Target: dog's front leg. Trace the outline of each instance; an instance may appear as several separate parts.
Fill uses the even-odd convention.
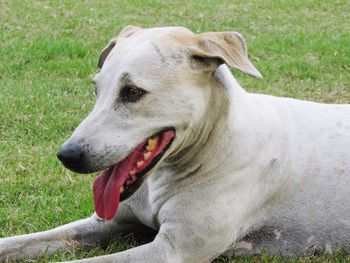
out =
[[[58,251],[68,251],[77,248],[85,248],[108,242],[113,238],[117,238],[121,234],[132,230],[135,225],[129,215],[121,210],[127,210],[125,209],[119,209],[117,219],[114,221],[103,221],[94,215],[89,218],[81,220],[46,231],[36,233],[4,238],[0,239],[0,262],[10,261],[18,259],[22,259],[35,258],[44,253],[51,255]]]
[[[163,234],[158,234],[155,239],[155,240],[147,244],[130,249],[117,253],[109,255],[73,261],[65,262],[61,263],[127,263],[131,262],[136,263],[166,263],[170,262],[174,263],[181,262],[197,262],[195,261],[185,261],[183,257],[182,257],[174,244],[171,244],[167,235]]]
[[[222,251],[226,247],[222,245],[228,242],[224,241],[226,237],[222,235],[218,235],[211,237],[207,237],[205,231],[215,231],[217,226],[207,225],[196,225],[196,222],[185,220],[187,222],[180,224],[166,223],[161,225],[159,232],[153,241],[147,244],[127,250],[113,254],[80,260],[65,262],[63,263],[127,263],[131,262],[136,263],[198,263],[208,262]]]

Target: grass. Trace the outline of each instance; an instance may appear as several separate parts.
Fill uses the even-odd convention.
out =
[[[1,0],[0,5],[1,28],[0,33],[0,140],[0,237],[44,230],[88,216],[93,212],[92,189],[93,175],[78,175],[64,169],[55,156],[59,147],[92,108],[94,102],[93,89],[89,79],[97,69],[96,65],[99,52],[120,29],[129,24],[142,26],[183,25],[196,32],[234,30],[243,33],[247,41],[252,61],[263,74],[265,79],[256,80],[234,71],[241,84],[249,91],[333,103],[350,103],[350,5],[348,0],[326,1],[297,0],[293,1],[258,0],[252,1],[155,1],[128,0],[82,1],[67,0],[55,1]],[[113,244],[105,250],[97,248],[89,252],[75,252],[55,255],[54,260],[65,260],[112,253],[133,245],[133,239],[128,239]],[[342,252],[330,257],[325,256],[287,259],[291,262],[340,262],[348,259]],[[278,257],[272,258],[263,255],[244,258],[220,258],[216,262],[278,262],[286,260]],[[39,260],[29,262],[48,262],[50,258],[44,257]]]

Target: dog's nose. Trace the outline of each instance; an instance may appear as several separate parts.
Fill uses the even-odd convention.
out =
[[[73,144],[69,144],[63,145],[57,154],[57,158],[63,163],[65,167],[74,171],[80,170],[82,165],[82,162],[84,155],[83,147],[79,144],[71,143]]]

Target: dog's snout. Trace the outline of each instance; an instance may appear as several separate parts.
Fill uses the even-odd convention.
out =
[[[71,143],[73,144],[69,144],[63,145],[57,154],[57,158],[64,164],[64,166],[71,170],[78,172],[83,172],[84,168],[84,151],[83,147],[79,144]]]
[[[75,163],[80,161],[83,155],[83,150],[81,146],[77,144],[70,144],[63,146],[60,150],[57,155],[58,159],[63,162]]]

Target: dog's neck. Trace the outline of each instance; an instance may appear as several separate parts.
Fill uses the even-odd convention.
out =
[[[210,102],[205,113],[199,123],[189,133],[187,137],[186,147],[182,148],[182,151],[177,153],[175,158],[169,159],[169,164],[178,167],[192,167],[189,171],[196,169],[196,167],[201,167],[205,170],[210,170],[224,167],[228,171],[240,170],[244,167],[252,164],[252,160],[260,158],[255,150],[257,145],[266,145],[269,135],[269,130],[264,130],[268,116],[258,116],[259,106],[254,99],[254,95],[246,92],[237,82],[226,65],[223,65],[216,70],[214,79],[211,84],[213,90]],[[270,126],[272,121],[268,120]]]
[[[206,194],[217,195],[223,188],[217,187],[224,184],[232,188],[239,186],[232,194],[232,198],[245,199],[254,198],[254,202],[250,207],[245,219],[249,222],[249,217],[257,211],[263,213],[262,207],[276,196],[284,183],[283,177],[274,177],[275,183],[269,184],[269,177],[264,175],[265,173],[273,176],[278,173],[284,174],[285,165],[282,164],[284,147],[283,131],[278,126],[278,115],[268,99],[264,100],[259,99],[264,95],[251,94],[242,89],[226,66],[221,66],[216,72],[215,76],[216,80],[212,82],[213,91],[211,100],[201,122],[195,127],[189,136],[187,145],[172,158],[167,158],[148,182],[152,193],[151,200],[157,200],[155,206],[160,206],[181,188],[185,191],[193,187],[193,181],[198,185],[210,185],[211,192]],[[251,189],[249,185],[262,186],[253,188],[252,193],[244,190]],[[264,114],[264,109],[271,109],[268,114]],[[248,226],[242,227],[242,232]]]
[[[180,140],[179,144],[174,151],[169,157],[167,161],[171,166],[187,167],[193,163],[193,158],[199,154],[203,154],[207,143],[213,135],[217,138],[221,137],[220,133],[224,133],[224,130],[215,129],[216,126],[220,126],[217,122],[226,122],[228,117],[229,101],[229,93],[220,82],[221,82],[216,73],[211,79],[210,83],[208,84],[210,92],[210,99],[204,111],[201,115],[200,119],[192,123],[191,127],[187,128]]]

